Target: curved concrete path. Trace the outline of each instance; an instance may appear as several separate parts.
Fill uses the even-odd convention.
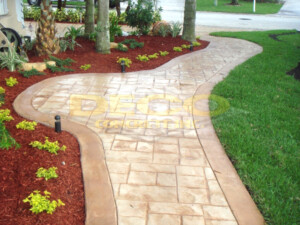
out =
[[[218,141],[208,116],[201,114],[208,111],[207,96],[214,85],[225,77],[230,70],[250,57],[262,51],[261,47],[247,41],[224,38],[203,37],[211,42],[207,49],[179,57],[154,70],[119,74],[79,74],[57,77],[45,80],[32,86],[19,95],[14,104],[15,110],[24,117],[53,126],[53,116],[59,114],[63,117],[62,128],[74,134],[80,141],[87,213],[86,224],[152,225],[169,224],[176,225],[257,224],[265,224],[262,217],[240,180]]]

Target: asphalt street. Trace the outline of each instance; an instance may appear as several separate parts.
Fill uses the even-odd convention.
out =
[[[228,13],[206,12],[196,12],[196,25],[201,26],[219,27],[236,29],[259,30],[288,29],[295,29],[300,30],[300,0],[286,0],[282,8],[279,13],[275,14],[262,15],[256,14],[242,14]],[[162,19],[170,22],[172,21],[177,22],[175,21],[183,22],[184,12],[184,6],[185,0],[157,0],[157,7],[163,7],[162,15]],[[125,9],[127,3],[122,3],[122,9]]]

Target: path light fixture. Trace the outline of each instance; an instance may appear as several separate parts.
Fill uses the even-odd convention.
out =
[[[61,131],[61,120],[59,119],[61,119],[59,115],[56,115],[55,118],[55,132],[60,133]]]
[[[190,43],[190,51],[193,51],[193,43]]]
[[[121,62],[121,72],[124,73],[125,71],[125,61],[123,59]]]

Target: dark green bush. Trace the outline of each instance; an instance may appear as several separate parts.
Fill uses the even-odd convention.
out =
[[[144,43],[142,42],[138,42],[134,39],[126,39],[120,43],[127,45],[129,44],[129,48],[134,49],[138,47],[140,48],[144,47]]]
[[[125,52],[129,51],[128,50],[128,48],[124,47],[123,44],[119,43],[118,42],[117,50]]]
[[[134,27],[138,29],[139,34],[148,34],[150,30],[151,25],[154,23],[154,17],[155,13],[152,0],[138,0],[137,4],[130,1],[128,3],[130,8],[127,12],[126,18],[126,22],[127,22],[129,26]],[[161,11],[161,10],[162,9],[158,10]]]
[[[35,75],[45,75],[45,73],[41,72],[40,72],[37,70],[33,68],[31,70],[27,71],[19,71],[19,73],[21,73],[24,77],[28,78]]]

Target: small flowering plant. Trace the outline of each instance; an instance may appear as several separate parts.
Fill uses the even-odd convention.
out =
[[[36,126],[37,126],[37,122],[34,121],[32,122],[24,120],[23,121],[17,124],[16,127],[18,129],[27,130],[31,130],[29,131],[35,130]]]
[[[33,147],[37,148],[41,150],[45,150],[49,152],[50,153],[55,154],[57,155],[59,150],[61,151],[65,151],[67,146],[63,145],[60,148],[58,141],[50,142],[48,139],[48,137],[45,137],[45,141],[46,142],[42,143],[38,141],[34,141],[29,144],[30,145]]]
[[[12,87],[16,85],[17,83],[18,85],[18,83],[17,79],[13,77],[8,77],[10,78],[5,78],[6,84],[7,86]]]

